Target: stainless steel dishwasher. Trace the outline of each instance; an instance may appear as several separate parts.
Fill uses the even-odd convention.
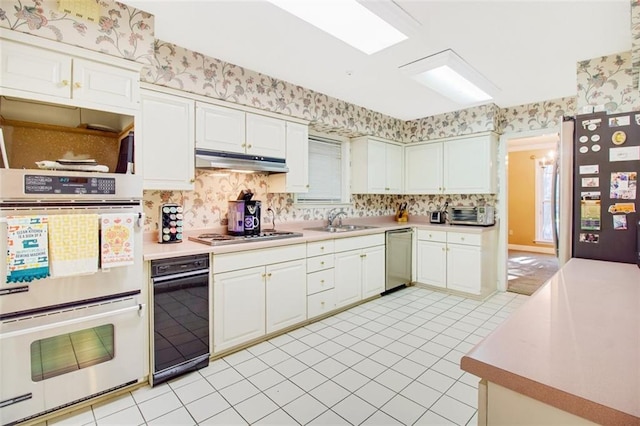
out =
[[[387,291],[403,285],[411,284],[412,246],[412,238],[413,232],[410,227],[386,232],[386,277],[385,290]]]

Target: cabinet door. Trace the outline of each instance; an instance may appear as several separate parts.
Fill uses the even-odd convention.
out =
[[[270,117],[247,113],[246,118],[246,132],[247,154],[279,158],[286,158],[286,122],[282,120]]]
[[[495,193],[495,167],[496,155],[491,135],[479,136],[444,142],[444,192],[452,194],[481,193]]]
[[[386,177],[387,158],[386,160],[386,143],[378,141],[369,140],[368,143],[368,158],[367,162],[368,180],[367,192],[374,194],[381,194],[390,192],[387,186]]]
[[[433,143],[405,146],[405,183],[404,188],[406,194],[434,194],[442,192],[442,169],[443,147],[441,143]]]
[[[335,282],[334,286],[335,294],[335,303],[337,308],[362,300],[361,290],[362,274],[362,265],[361,250],[355,250],[346,252],[338,253],[335,256]]]
[[[71,58],[65,55],[4,40],[0,43],[0,85],[9,88],[65,98],[71,98]]]
[[[477,295],[481,294],[482,265],[481,261],[482,257],[481,249],[479,246],[475,246],[452,244],[448,244],[447,259],[447,288]]]
[[[266,266],[266,332],[270,333],[305,321],[307,317],[306,270],[306,258],[293,261]]]
[[[245,153],[245,112],[209,104],[197,102],[196,105],[196,147],[199,148],[220,151],[239,153]]]
[[[385,291],[385,246],[375,246],[363,250],[362,267],[362,299],[378,295]]]
[[[241,344],[264,335],[265,331],[265,267],[256,267],[248,269],[216,274],[213,277],[214,298],[213,349],[215,353]]]
[[[141,98],[141,127],[135,134],[144,142],[140,145],[144,148],[143,163],[144,189],[183,190],[193,190],[194,172],[194,101],[170,95],[149,91],[143,91]]]
[[[385,164],[386,168],[386,188],[388,188],[387,192],[395,194],[401,194],[402,192],[404,172],[403,163],[403,147],[398,145],[390,144],[386,144],[386,160]]]
[[[278,193],[304,193],[309,191],[309,174],[308,163],[309,159],[308,146],[308,126],[296,123],[286,122],[286,164],[289,169],[289,173],[282,173],[270,174],[268,178],[269,192]]]
[[[80,59],[73,59],[72,98],[80,100],[108,105],[131,108],[138,108],[140,96],[139,89],[139,73],[108,65]]]
[[[447,255],[445,243],[429,241],[417,240],[417,252],[416,256],[417,266],[417,282],[434,286],[446,288],[447,268]]]

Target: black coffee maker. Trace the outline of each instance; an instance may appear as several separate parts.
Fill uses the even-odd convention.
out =
[[[250,200],[244,202],[244,235],[246,236],[259,235],[261,231],[260,223],[261,215],[261,201],[257,200]]]

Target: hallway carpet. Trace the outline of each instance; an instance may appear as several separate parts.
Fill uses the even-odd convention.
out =
[[[509,250],[508,269],[508,291],[525,295],[531,295],[545,283],[558,271],[558,260],[554,255],[539,253]]]

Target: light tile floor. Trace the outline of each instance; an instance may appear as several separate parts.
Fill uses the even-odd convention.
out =
[[[500,293],[483,302],[472,300],[415,287],[409,287],[214,361],[206,368],[153,388],[146,387],[91,407],[48,421],[48,425],[247,425],[290,425],[300,424],[323,425],[476,425],[477,377],[459,369],[459,359],[485,337],[526,300],[527,296],[510,293]]]

